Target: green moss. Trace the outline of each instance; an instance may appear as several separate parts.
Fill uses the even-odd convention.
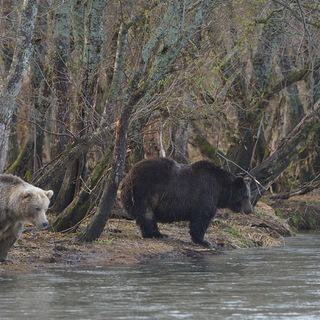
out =
[[[316,229],[316,219],[315,219],[311,216],[309,216],[306,221],[307,221],[307,225],[310,227],[308,228],[312,230]]]
[[[109,245],[113,244],[114,239],[111,239],[107,240],[99,240],[95,241],[96,243],[104,245]]]
[[[214,226],[220,231],[228,232],[230,236],[234,239],[239,243],[240,243],[240,247],[245,248],[252,247],[252,244],[248,243],[248,242],[242,234],[236,228],[229,224],[221,220],[214,220],[213,223]]]
[[[284,218],[283,212],[282,214],[281,211],[277,209],[273,210],[275,211],[275,215],[282,219]]]
[[[313,216],[309,215],[306,216],[302,213],[301,212],[294,214],[290,219],[290,221],[294,228],[295,228],[298,230],[315,230],[317,227],[317,221]]]
[[[233,238],[241,242],[243,248],[250,247],[250,246],[244,237],[238,230],[231,226],[229,226],[229,233]]]

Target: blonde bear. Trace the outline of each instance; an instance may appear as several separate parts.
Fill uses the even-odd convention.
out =
[[[40,188],[38,188],[24,181],[17,176],[5,174],[0,174],[0,262],[7,260],[8,251],[19,238],[23,230],[25,222],[29,222],[39,228],[46,228],[48,225],[48,221],[46,217],[46,212],[49,206],[50,200],[53,194],[53,190],[46,191]]]

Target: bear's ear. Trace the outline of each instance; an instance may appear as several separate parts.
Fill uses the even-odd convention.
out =
[[[49,191],[44,191],[46,196],[48,197],[49,200],[53,195],[55,193],[51,190],[47,190]]]
[[[247,184],[251,184],[252,179],[250,178],[252,177],[246,176],[245,175],[244,180]]]
[[[21,195],[23,199],[30,198],[33,196],[33,192],[29,190],[25,190],[27,191],[24,191]]]
[[[238,187],[239,187],[243,186],[244,182],[244,178],[239,176],[234,180],[234,185]]]

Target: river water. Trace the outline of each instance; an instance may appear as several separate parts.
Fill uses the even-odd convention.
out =
[[[237,250],[221,256],[206,256],[202,258],[188,258],[177,261],[158,261],[141,265],[100,267],[88,269],[46,270],[29,273],[16,273],[0,272],[0,319],[65,319],[153,319],[282,319],[320,319],[320,232],[300,234],[294,237],[286,238],[286,246],[268,248]]]

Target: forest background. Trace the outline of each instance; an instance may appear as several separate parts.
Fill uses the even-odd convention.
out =
[[[122,178],[131,165],[146,157],[161,156],[171,157],[181,163],[190,163],[205,157],[229,170],[252,177],[252,200],[254,204],[268,188],[283,190],[302,185],[317,185],[320,167],[319,140],[320,86],[320,4],[318,0],[191,0],[154,1],[60,0],[2,0],[0,7],[0,52],[1,56],[0,67],[1,88],[0,97],[0,171],[17,175],[38,186],[55,192],[53,210],[57,216],[51,227],[58,231],[75,229],[85,217],[91,220],[81,237],[82,241],[91,241],[99,237],[109,217]]]

